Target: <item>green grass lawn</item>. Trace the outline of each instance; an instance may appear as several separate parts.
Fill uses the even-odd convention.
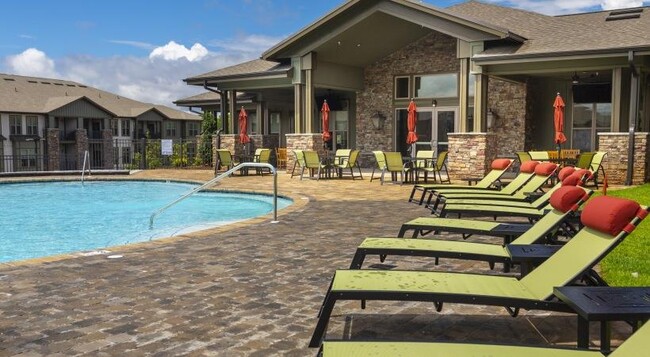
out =
[[[650,286],[650,216],[649,216],[617,247],[601,262],[602,276],[611,286]],[[606,194],[611,196],[632,199],[643,205],[650,205],[650,183],[637,187],[613,191],[609,190]]]

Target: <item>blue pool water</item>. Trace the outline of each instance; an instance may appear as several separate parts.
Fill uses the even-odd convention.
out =
[[[132,181],[90,181],[83,185],[79,182],[60,182],[5,184],[0,185],[0,201],[2,205],[0,212],[0,262],[13,261],[79,251],[85,251],[166,237],[254,217],[272,212],[273,197],[269,196],[233,193],[200,192],[181,202],[156,217],[153,229],[149,228],[149,217],[155,211],[191,190],[197,185],[178,183]],[[278,210],[291,204],[291,200],[278,198]]]

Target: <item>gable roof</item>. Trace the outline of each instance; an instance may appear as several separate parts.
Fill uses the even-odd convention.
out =
[[[291,68],[291,64],[284,64],[279,62],[260,59],[256,59],[250,61],[216,70],[196,76],[184,79],[185,82],[192,82],[199,83],[205,80],[218,78],[220,79],[237,78],[241,78],[259,76],[263,76],[286,75]]]
[[[86,100],[115,117],[128,118],[135,118],[141,113],[156,107],[167,119],[179,120],[201,120],[198,116],[186,113],[169,107],[141,102],[71,81],[56,79],[23,76],[0,73],[0,112],[7,112],[45,114],[79,100]]]
[[[650,48],[650,12],[644,11],[639,20],[604,21],[609,12],[556,16],[550,16],[528,11],[474,1],[470,1],[449,7],[448,11],[469,18],[480,19],[498,26],[507,26],[510,30],[520,34],[526,38],[523,44],[511,44],[489,48],[482,53],[474,57],[477,61],[501,57],[505,58],[567,55],[579,53],[624,52],[630,49]]]

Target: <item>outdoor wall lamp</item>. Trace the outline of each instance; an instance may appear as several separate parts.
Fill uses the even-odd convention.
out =
[[[572,80],[572,84],[579,84],[579,80],[580,78],[577,74],[577,72],[574,72],[574,74],[571,78]]]
[[[379,130],[383,129],[384,123],[386,119],[386,118],[381,112],[377,111],[370,118],[372,124],[375,129]]]
[[[436,107],[437,105],[437,101],[438,100],[434,99],[432,101],[432,107]]]
[[[492,129],[495,123],[495,121],[497,118],[497,114],[492,110],[494,109],[488,108],[487,115],[487,128],[488,130]]]

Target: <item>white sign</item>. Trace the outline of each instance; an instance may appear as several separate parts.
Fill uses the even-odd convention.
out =
[[[166,156],[171,156],[173,153],[173,141],[169,139],[165,139],[161,140],[161,155]]]

